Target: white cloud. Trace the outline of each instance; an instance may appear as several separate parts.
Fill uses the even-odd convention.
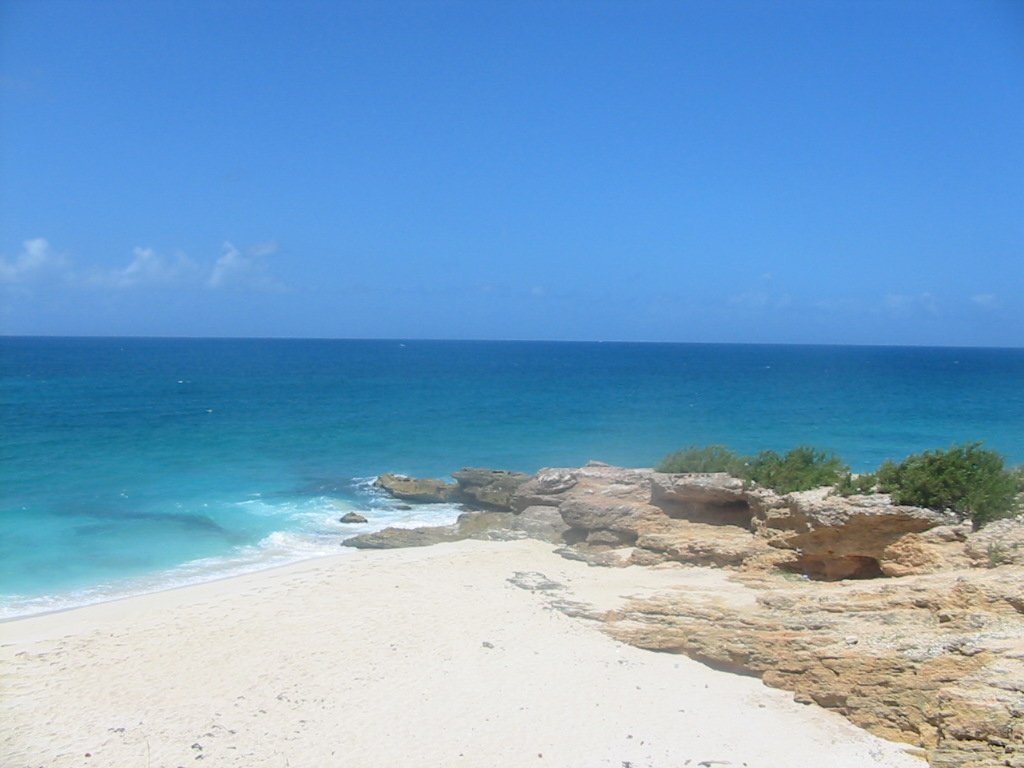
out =
[[[982,294],[975,294],[970,297],[971,302],[981,307],[990,308],[998,306],[998,298],[995,294],[987,293]]]
[[[921,310],[933,315],[939,315],[939,305],[934,295],[928,292],[917,294],[888,294],[883,297],[883,307],[887,310],[900,314],[905,314]]]
[[[229,242],[224,242],[222,254],[213,261],[197,262],[181,252],[166,257],[150,247],[134,247],[129,261],[123,266],[113,268],[96,266],[86,269],[73,269],[69,257],[55,251],[45,238],[24,241],[21,252],[13,258],[0,257],[0,286],[7,286],[8,291],[31,292],[31,285],[61,281],[70,286],[83,288],[127,290],[153,286],[200,289],[204,287],[216,289],[227,288],[245,290],[283,290],[287,287],[273,275],[270,269],[270,259],[279,247],[274,243],[263,243],[241,250]]]
[[[277,246],[271,243],[254,246],[243,253],[230,242],[224,242],[222,255],[215,262],[207,282],[209,288],[246,288],[264,290],[278,290],[285,287],[271,275],[269,270],[268,259],[277,250]]]
[[[64,255],[54,252],[48,241],[42,237],[24,241],[22,250],[17,257],[11,260],[0,257],[0,283],[19,284],[48,277],[65,277],[69,274],[70,262]]]
[[[158,285],[185,282],[198,276],[200,270],[186,255],[179,253],[174,259],[166,259],[151,248],[135,247],[133,251],[133,260],[126,266],[95,277],[90,281],[96,284],[113,286],[119,288],[129,288],[141,285]]]

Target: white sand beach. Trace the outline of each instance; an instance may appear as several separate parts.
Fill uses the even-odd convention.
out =
[[[0,624],[0,741],[2,766],[275,766],[546,766],[817,768],[922,767],[905,747],[877,739],[833,713],[793,702],[789,693],[765,688],[758,680],[712,670],[681,656],[644,651],[611,640],[592,622],[549,608],[553,598],[611,608],[626,597],[685,585],[727,591],[724,572],[680,567],[598,569],[554,555],[549,544],[527,540],[501,543],[467,541],[419,549],[357,551],[237,578]],[[508,582],[515,572],[538,572],[566,588],[542,593]]]

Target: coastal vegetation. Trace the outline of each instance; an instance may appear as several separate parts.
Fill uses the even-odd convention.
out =
[[[1022,511],[1021,496],[1024,492],[1024,467],[1008,468],[1002,456],[976,442],[911,455],[899,462],[887,461],[875,472],[856,474],[836,455],[810,446],[800,446],[783,455],[768,450],[753,456],[742,456],[721,445],[690,446],[667,456],[656,468],[659,472],[678,473],[723,472],[782,494],[832,485],[840,495],[888,493],[896,504],[952,511],[978,528],[993,520],[1009,517]]]
[[[911,455],[898,464],[887,462],[878,470],[878,490],[891,493],[894,503],[940,509],[951,509],[963,519],[970,519],[978,528],[990,521],[1012,515],[1018,507],[1017,496],[1021,489],[1019,484],[1020,472],[1007,470],[1002,455],[982,448],[980,442]]]
[[[741,456],[722,445],[690,446],[667,456],[655,469],[660,472],[686,473],[724,472],[741,479],[784,493],[806,490],[817,487],[836,484],[849,474],[849,467],[833,454],[808,446],[799,446],[782,455],[769,450],[750,457]]]
[[[703,473],[724,472],[736,477],[745,477],[747,460],[721,444],[708,446],[689,446],[667,456],[656,466],[656,471],[668,473]]]

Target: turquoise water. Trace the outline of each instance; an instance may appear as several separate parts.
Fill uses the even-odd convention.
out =
[[[428,504],[406,511],[372,491],[371,477],[385,470],[440,477],[463,466],[488,466],[534,471],[543,466],[578,465],[592,458],[630,466],[648,466],[685,444],[718,442],[746,452],[810,443],[839,452],[857,470],[912,452],[980,438],[1015,463],[1024,461],[1024,350],[712,345],[385,341],[2,338],[0,347],[0,615],[13,615],[153,589],[338,551],[341,537],[390,524],[410,525],[454,520],[455,507]],[[371,523],[353,528],[336,521],[349,509],[363,510]]]

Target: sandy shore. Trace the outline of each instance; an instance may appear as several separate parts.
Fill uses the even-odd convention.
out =
[[[467,541],[421,549],[355,552],[252,575],[0,625],[0,713],[2,766],[427,766],[593,766],[679,768],[702,765],[759,768],[922,767],[924,762],[823,710],[794,703],[788,694],[766,688],[757,680],[714,671],[683,657],[644,651],[612,641],[591,622],[550,609],[553,598],[611,608],[624,597],[679,587],[728,592],[722,572],[678,567],[603,569],[565,560],[537,541],[497,543]],[[547,592],[528,590],[507,581],[516,571],[541,573],[566,588]]]

